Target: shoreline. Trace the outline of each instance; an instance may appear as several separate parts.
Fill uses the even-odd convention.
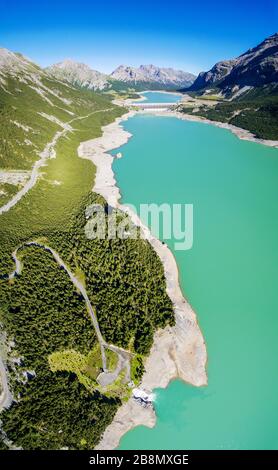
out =
[[[278,148],[278,140],[273,140],[258,138],[250,131],[231,124],[219,121],[210,120],[201,116],[190,114],[183,113],[177,110],[172,110],[147,109],[143,110],[137,110],[137,113],[144,113],[153,114],[157,116],[171,117],[175,117],[179,119],[184,120],[195,122],[198,122],[206,124],[210,124],[217,127],[228,130],[241,140],[244,140],[274,148]],[[144,93],[148,92],[161,93],[168,93],[177,95],[184,96],[184,94],[179,92],[163,91],[155,90],[147,90],[143,92],[137,92],[143,99],[130,100],[126,100],[125,103],[121,103],[121,106],[132,104],[132,102],[145,100]],[[176,103],[178,105],[183,103],[181,99],[181,101]]]
[[[138,102],[140,103],[145,101],[148,99],[143,95],[146,93],[159,93],[175,95],[179,96],[183,96],[183,94],[179,92],[174,91],[174,92],[162,90],[143,90],[145,91],[135,92],[140,96],[139,98],[131,99],[130,98],[123,101],[115,99],[113,102],[115,104],[120,106],[124,106],[129,107],[127,106],[134,104],[132,103]],[[177,104],[179,103],[178,101]]]
[[[185,116],[185,120],[189,120],[198,122],[202,122],[206,124],[210,124],[220,128],[228,130],[238,137],[240,140],[244,140],[271,147],[274,148],[278,148],[278,140],[270,140],[258,138],[251,132],[246,129],[241,128],[231,124],[217,121],[213,121],[205,118],[201,118],[197,119],[197,116],[186,115]],[[178,119],[183,119],[181,116],[174,116],[180,118]],[[176,113],[179,115],[180,113]]]
[[[176,91],[164,90],[145,90],[142,92],[137,92],[138,94],[151,93],[162,93],[175,95],[180,96],[184,96],[184,94],[180,92]]]
[[[178,268],[175,258],[168,246],[152,236],[148,228],[144,226],[138,216],[129,209],[120,203],[121,194],[116,182],[112,166],[114,159],[108,152],[125,144],[133,136],[122,128],[121,123],[136,114],[136,111],[130,111],[111,123],[102,127],[103,136],[81,143],[78,149],[78,155],[82,158],[90,159],[96,167],[96,173],[93,191],[102,195],[110,205],[122,210],[128,214],[133,222],[143,230],[145,237],[153,247],[163,264],[166,282],[166,290],[172,302],[176,321],[175,326],[156,331],[153,344],[150,353],[145,362],[145,370],[140,387],[150,393],[156,388],[166,388],[171,381],[177,378],[196,386],[202,386],[207,384],[206,366],[207,360],[206,346],[194,311],[184,297],[180,289]],[[131,429],[139,425],[144,425],[148,427],[154,427],[156,420],[156,416],[153,408],[143,408],[131,398],[118,409],[113,421],[106,429],[99,444],[94,448],[98,450],[110,450],[118,447],[121,437]]]
[[[143,110],[138,112],[142,113],[155,114],[156,116],[169,117],[175,117],[178,119],[189,121],[198,122],[206,124],[213,125],[220,128],[228,130],[238,137],[240,140],[244,140],[252,142],[274,148],[278,148],[278,140],[270,140],[257,138],[254,134],[247,130],[233,125],[228,123],[224,123],[219,121],[213,121],[202,117],[189,114],[182,113],[178,111],[166,111],[151,109],[149,110]]]

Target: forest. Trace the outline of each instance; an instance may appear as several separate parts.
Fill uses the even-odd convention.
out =
[[[214,106],[202,106],[195,112],[192,107],[188,106],[181,108],[182,112],[199,116],[215,121],[226,122],[249,131],[257,137],[261,139],[274,140],[278,140],[278,98],[277,91],[274,90],[272,94],[268,96],[261,95],[257,92],[249,93],[247,97],[232,101],[223,101],[219,102]]]
[[[79,382],[75,374],[66,372],[51,372],[48,360],[49,355],[53,352],[71,348],[81,353],[88,353],[93,347],[95,343],[94,331],[84,305],[64,271],[58,266],[49,253],[30,246],[22,255],[25,273],[9,283],[3,281],[0,292],[2,309],[1,322],[6,332],[15,342],[12,356],[21,358],[15,370],[11,368],[11,380],[15,401],[12,406],[1,414],[2,428],[10,440],[25,449],[55,449],[65,447],[77,449],[93,447],[116,411],[119,402],[118,398],[109,399],[96,392],[92,394]]]
[[[82,358],[95,348],[96,341],[93,326],[87,313],[83,299],[75,290],[67,274],[53,259],[51,254],[31,245],[19,251],[23,266],[22,274],[9,281],[1,280],[1,322],[4,329],[15,342],[14,354],[22,359],[15,373],[11,370],[13,390],[19,400],[8,410],[2,413],[3,430],[12,441],[26,449],[45,448],[93,448],[107,424],[111,421],[120,401],[120,397],[90,392],[78,378],[78,373],[57,370],[49,358],[59,351],[74,350]],[[137,360],[132,364],[134,379],[138,382],[144,370],[142,358],[149,353],[155,330],[174,323],[172,304],[166,293],[163,269],[160,260],[146,240],[88,240],[85,234],[85,208],[93,202],[106,204],[101,197],[92,193],[84,199],[83,208],[72,221],[71,229],[67,232],[45,233],[45,241],[56,249],[71,268],[83,273],[90,299],[96,311],[102,333],[106,341],[123,347],[137,353]],[[81,408],[87,412],[86,419],[76,426],[75,421]],[[24,371],[30,371],[27,383],[21,378]],[[89,427],[93,415],[96,424]],[[61,411],[65,405],[69,410]],[[60,416],[58,423],[54,416]]]

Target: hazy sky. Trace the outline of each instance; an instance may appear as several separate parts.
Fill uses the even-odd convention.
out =
[[[136,65],[152,63],[161,66],[168,66],[178,68],[195,73],[209,68],[216,62],[222,59],[235,57],[278,30],[278,0],[251,1],[237,0],[230,1],[176,0],[161,1],[153,0],[140,0],[136,2],[123,0],[112,1],[108,0],[24,0],[0,0],[0,46],[23,53],[39,64],[45,66],[69,58],[84,62],[94,68],[104,72],[110,72],[120,64]]]

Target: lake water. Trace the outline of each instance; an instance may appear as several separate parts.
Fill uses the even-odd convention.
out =
[[[173,93],[163,92],[150,91],[148,92],[143,92],[139,94],[145,97],[144,102],[159,103],[175,103],[181,100],[181,95]]]
[[[114,152],[122,151],[123,158],[114,161],[114,169],[124,203],[131,203],[137,206],[141,203],[194,203],[194,244],[191,251],[174,251],[178,264],[182,290],[196,312],[208,348],[208,387],[196,388],[175,379],[165,390],[158,389],[156,403],[157,423],[154,429],[139,427],[127,433],[121,440],[120,449],[278,449],[278,422],[278,245],[278,150],[254,143],[242,141],[228,131],[207,124],[183,121],[176,118],[139,114],[124,122],[125,129],[134,134],[128,143]],[[173,239],[167,244],[174,250]]]

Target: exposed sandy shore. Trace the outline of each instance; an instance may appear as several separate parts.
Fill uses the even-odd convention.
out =
[[[207,359],[206,346],[197,322],[195,313],[183,296],[179,286],[177,265],[174,257],[169,248],[151,235],[149,231],[132,211],[119,203],[120,193],[115,180],[112,168],[113,157],[105,152],[116,148],[127,142],[131,135],[122,128],[120,123],[136,113],[132,111],[119,118],[114,122],[102,128],[103,134],[100,138],[81,143],[78,150],[78,156],[89,159],[97,166],[97,171],[93,190],[103,196],[110,205],[128,212],[133,222],[140,226],[149,241],[159,256],[164,266],[168,294],[172,301],[174,306],[176,325],[156,332],[152,349],[145,365],[146,371],[142,379],[141,387],[150,392],[155,388],[165,388],[171,380],[178,377],[187,382],[197,386],[205,385],[207,381],[205,366]],[[143,424],[152,428],[155,424],[155,412],[150,408],[143,408],[131,399],[119,409],[112,423],[106,430],[96,449],[113,449],[117,447],[122,436],[133,427]]]

